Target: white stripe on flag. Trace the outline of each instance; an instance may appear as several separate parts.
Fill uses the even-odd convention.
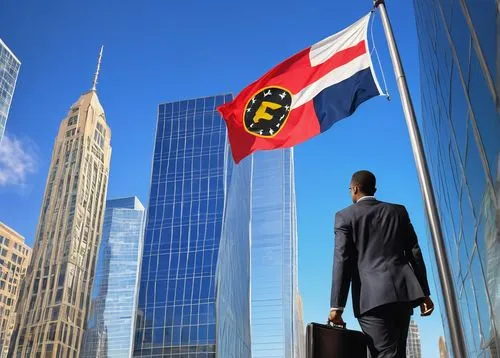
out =
[[[291,108],[293,109],[299,107],[307,102],[311,100],[323,90],[326,88],[345,80],[362,70],[370,67],[371,61],[369,54],[365,54],[356,58],[350,62],[333,70],[318,80],[309,85],[293,96]]]
[[[366,39],[367,29],[371,13],[368,14],[353,24],[337,33],[311,46],[309,54],[310,61],[312,67],[322,64],[335,54],[340,51],[353,46]]]

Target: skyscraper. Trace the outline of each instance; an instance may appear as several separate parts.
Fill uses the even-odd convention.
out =
[[[0,144],[1,144],[5,129],[7,119],[19,71],[20,66],[20,62],[14,54],[0,38]]]
[[[250,230],[252,181],[251,177],[254,157],[250,156],[244,159],[236,166],[232,164],[232,160],[228,160],[229,165],[232,169],[231,178],[228,184],[227,195],[221,240],[219,250],[216,277],[217,283],[216,290],[217,294],[216,299],[216,357],[233,358],[251,358],[250,296],[251,234]]]
[[[80,358],[121,358],[132,357],[138,290],[140,265],[142,257],[144,226],[144,208],[136,196],[122,199],[107,200],[104,219],[103,231],[92,292],[91,308],[85,333]]]
[[[110,141],[111,133],[96,92],[96,85],[99,69],[98,65],[92,89],[82,95],[71,107],[60,126],[53,151],[32,258],[19,306],[19,317],[16,341],[11,353],[12,357],[75,357],[79,355],[89,307],[96,259],[102,230],[111,152]]]
[[[497,356],[500,339],[500,193],[498,180],[500,152],[500,105],[499,70],[500,18],[498,14],[498,2],[494,0],[472,1],[450,0],[415,0],[414,4],[419,38],[422,104],[421,128],[442,226],[456,296],[468,355],[476,357],[483,355]],[[445,331],[446,338],[450,343],[449,334]]]
[[[215,357],[216,345],[216,266],[218,258],[227,188],[231,171],[228,164],[228,150],[225,125],[216,110],[217,106],[231,99],[230,94],[163,104],[159,106],[150,195],[146,228],[138,308],[141,319],[137,322],[137,332],[133,356],[142,357],[200,357]]]
[[[230,157],[225,124],[216,110],[217,106],[232,99],[230,94],[159,105],[159,110],[142,269],[136,339],[134,353],[138,357],[185,357],[251,358],[253,349],[251,332],[257,336],[270,332],[261,326],[266,323],[259,310],[266,309],[267,315],[279,315],[272,330],[273,342],[280,357],[299,357],[301,328],[296,329],[301,319],[297,305],[297,241],[292,149],[258,153],[244,160],[236,167]],[[256,294],[251,302],[250,288],[261,293],[263,301]]]
[[[25,244],[23,237],[14,230],[0,221],[0,358],[7,358],[11,336],[15,327],[16,315],[15,309],[21,288],[22,280],[23,282],[31,257],[31,248]]]
[[[305,356],[305,334],[302,316],[302,302],[298,290],[297,259],[297,241],[293,154],[293,148],[273,151],[257,152],[233,168],[231,181],[229,186],[218,262],[217,309],[217,356],[223,358],[268,357],[301,358]],[[251,169],[247,170],[250,162]]]
[[[439,351],[439,358],[448,358],[448,353],[445,341],[443,336],[440,336],[438,341]]]
[[[256,358],[273,357],[287,358],[292,357],[299,357],[298,348],[301,342],[300,335],[304,334],[303,327],[298,327],[300,320],[297,314],[301,312],[297,309],[298,283],[297,240],[293,148],[280,150],[256,152],[253,159],[252,182],[251,243],[251,304],[252,356]]]
[[[412,319],[410,322],[407,340],[407,353],[406,351],[407,358],[422,358],[421,351],[421,344],[419,328]]]

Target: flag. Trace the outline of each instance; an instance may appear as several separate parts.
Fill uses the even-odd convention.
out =
[[[371,98],[382,94],[374,72],[367,41],[367,33],[370,13],[350,26],[339,32],[294,55],[272,69],[259,79],[241,91],[234,100],[217,108],[226,122],[233,157],[236,164],[256,150],[265,150],[291,147],[327,130],[336,122],[352,114],[361,103]]]

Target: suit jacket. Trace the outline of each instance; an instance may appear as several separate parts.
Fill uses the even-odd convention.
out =
[[[335,246],[331,296],[331,307],[345,307],[351,282],[352,282],[352,298],[355,317],[359,317],[368,311],[382,305],[397,302],[409,302],[415,307],[419,305],[424,297],[430,295],[425,266],[415,231],[410,221],[409,216],[404,206],[382,202],[373,198],[359,201],[355,204],[337,213],[335,219]]]

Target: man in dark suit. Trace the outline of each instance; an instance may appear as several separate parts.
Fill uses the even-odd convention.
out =
[[[411,315],[414,307],[420,306],[422,316],[429,316],[434,308],[430,295],[425,266],[417,237],[404,206],[378,201],[374,196],[376,189],[376,178],[370,171],[360,171],[353,174],[349,189],[354,204],[337,213],[335,219],[335,245],[333,275],[329,320],[334,324],[343,325],[342,313],[347,300],[349,288],[352,282],[352,300],[354,313],[363,331],[368,337],[368,345],[372,358],[406,358],[406,343]]]

